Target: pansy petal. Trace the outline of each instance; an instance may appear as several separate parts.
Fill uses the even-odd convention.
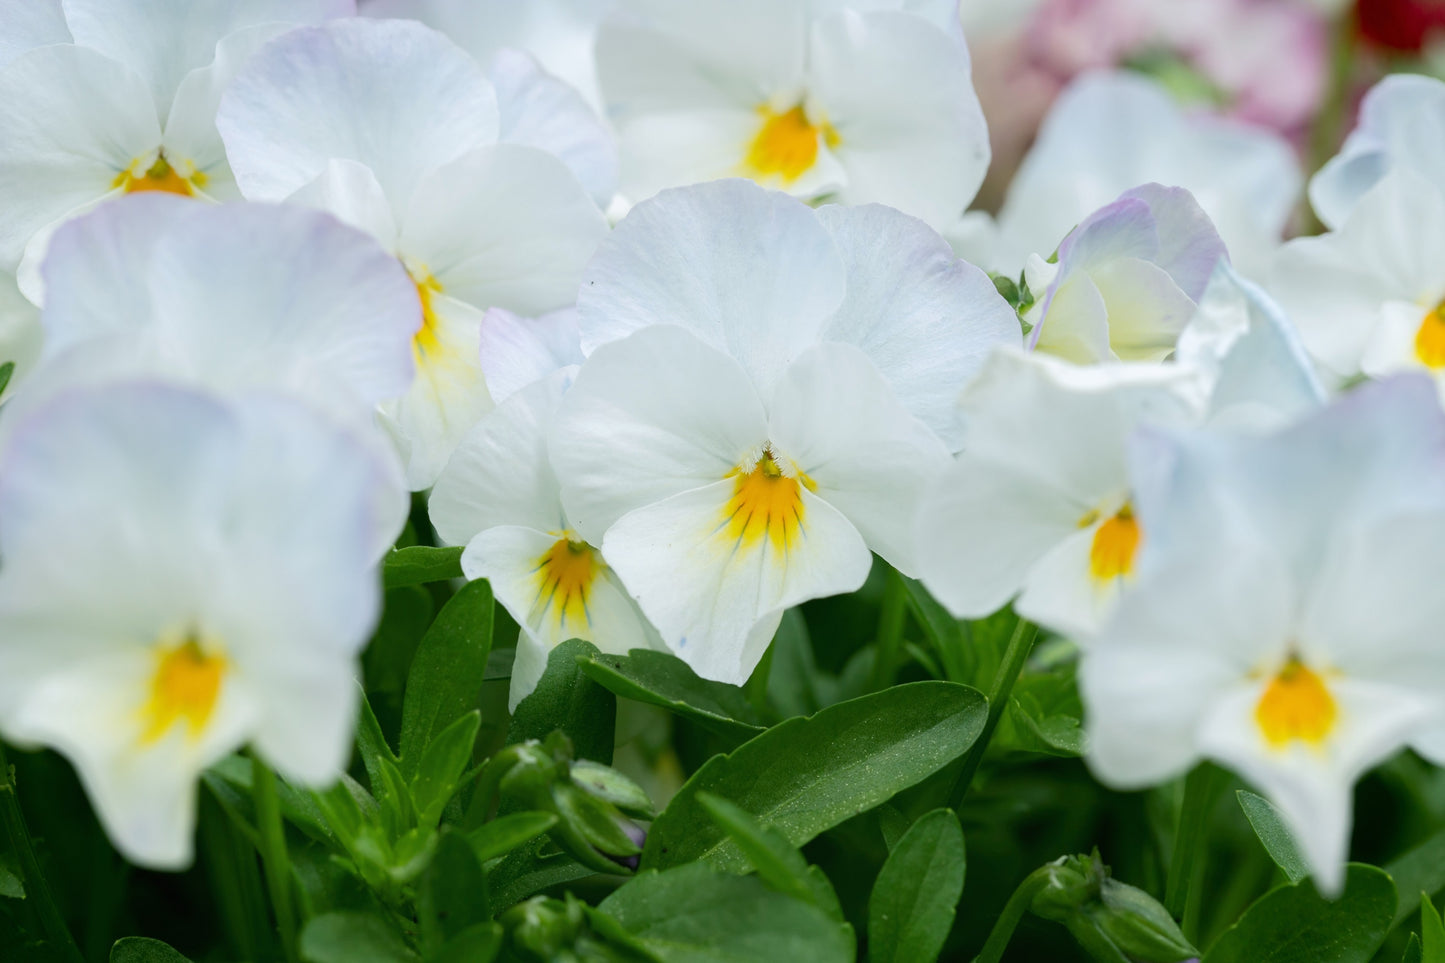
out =
[[[384,191],[371,169],[354,160],[334,159],[327,162],[322,173],[286,199],[288,203],[309,207],[329,213],[344,223],[370,235],[391,253],[396,254],[399,232],[396,220]]]
[[[0,0],[0,67],[28,49],[45,45],[67,43],[72,40],[59,0]]]
[[[576,309],[564,309],[535,318],[523,318],[503,309],[495,308],[486,312],[481,327],[480,352],[481,365],[492,399],[499,404],[513,393],[566,367],[580,365],[583,361]]]

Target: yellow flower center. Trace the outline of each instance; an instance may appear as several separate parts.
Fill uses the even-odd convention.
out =
[[[1134,560],[1141,538],[1141,532],[1130,505],[1125,504],[1116,514],[1103,522],[1095,532],[1090,553],[1090,572],[1095,579],[1103,581],[1111,580],[1129,575],[1132,571]],[[1097,517],[1092,513],[1084,519],[1083,525],[1092,524]]]
[[[156,667],[151,681],[149,698],[142,710],[144,722],[142,742],[149,743],[160,739],[179,721],[184,721],[189,735],[193,740],[202,733],[214,709],[228,665],[223,656],[206,652],[194,636],[189,636],[174,647],[158,647]]]
[[[178,173],[161,152],[149,169],[137,176],[134,166],[118,175],[113,183],[113,187],[123,188],[126,193],[149,192],[167,192],[189,197],[195,195],[197,188],[203,187],[207,179],[202,171],[194,171],[187,177]]]
[[[748,148],[743,167],[748,176],[760,180],[778,178],[786,185],[794,182],[811,168],[817,160],[820,137],[832,149],[840,142],[836,132],[829,124],[813,125],[801,104],[779,114],[765,104],[758,110],[764,121]]]
[[[416,361],[420,365],[429,358],[435,358],[444,352],[440,337],[440,325],[434,301],[435,296],[443,291],[442,284],[428,271],[423,269],[413,274],[413,278],[422,309],[422,326],[413,337],[413,348]]]
[[[591,589],[598,575],[605,567],[595,550],[585,542],[571,537],[570,533],[565,533],[539,559],[534,573],[537,589],[534,616],[540,619],[550,614],[561,625],[584,625],[588,623],[587,604]]]
[[[1337,706],[1323,679],[1293,655],[1270,681],[1256,707],[1255,718],[1267,742],[1279,749],[1297,740],[1318,746],[1331,733],[1338,714]]]
[[[1445,368],[1445,302],[1442,302],[1425,315],[1415,337],[1414,347],[1417,358],[1430,369]]]
[[[805,510],[801,494],[802,487],[815,488],[813,481],[800,472],[784,472],[771,448],[766,448],[754,466],[746,470],[740,467],[731,473],[735,480],[734,491],[724,509],[725,531],[729,540],[750,547],[766,537],[775,548],[786,550],[794,544],[802,530]]]

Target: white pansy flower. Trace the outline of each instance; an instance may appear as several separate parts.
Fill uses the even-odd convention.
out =
[[[1258,270],[1280,241],[1299,194],[1301,179],[1293,149],[1279,135],[1211,115],[1185,113],[1156,82],[1132,73],[1090,73],[1074,81],[1056,101],[1012,183],[998,220],[1000,235],[995,267],[1008,273],[1018,272],[1029,254],[1053,250],[1054,245],[1088,215],[1130,189],[1150,182],[1187,189],[1216,227],[1234,263],[1248,274]]]
[[[1390,171],[1404,168],[1432,182],[1437,189],[1445,192],[1445,176],[1441,173],[1439,159],[1445,151],[1445,82],[1429,76],[1402,73],[1388,75],[1366,93],[1360,104],[1356,125],[1335,157],[1331,158],[1309,182],[1309,201],[1322,222],[1332,229],[1340,229],[1357,203]]]
[[[1135,510],[1149,535],[1137,583],[1084,653],[1080,673],[1093,772],[1111,787],[1140,788],[1174,778],[1205,758],[1230,767],[1259,788],[1279,808],[1322,892],[1336,895],[1343,885],[1350,827],[1353,782],[1363,773],[1412,742],[1427,743],[1442,719],[1445,659],[1437,639],[1445,598],[1434,587],[1445,558],[1445,421],[1427,378],[1401,375],[1387,383],[1367,386],[1274,436],[1230,438],[1204,433],[1142,438],[1133,458],[1141,464]]]
[[[1089,216],[1062,241],[1052,262],[1033,254],[1025,269],[1025,277],[1037,300],[1023,316],[1033,327],[1030,343],[1034,349],[1083,364],[1110,360],[1161,361],[1173,352],[1180,332],[1193,316],[1216,265],[1227,256],[1223,243],[1188,191],[1151,184],[1134,189]]]
[[[125,192],[162,191],[223,200],[237,195],[214,119],[221,91],[244,60],[262,43],[294,24],[354,13],[354,0],[242,0],[226,3],[197,3],[190,0],[62,0],[13,0],[0,6],[0,36],[15,47],[0,50],[0,184],[0,269],[14,270],[26,258],[22,287],[35,300],[41,293],[33,278],[49,232],[62,220]]]
[[[667,187],[740,175],[805,198],[827,197],[844,204],[885,203],[942,228],[957,221],[980,185],[990,158],[986,127],[970,77],[969,57],[954,19],[951,31],[895,2],[857,3],[798,0],[705,0],[684,4],[631,0],[602,24],[596,44],[602,91],[620,140],[622,193],[635,202]]]
[[[178,870],[192,861],[197,781],[203,769],[247,743],[288,779],[315,786],[332,782],[347,764],[358,698],[356,658],[379,616],[379,582],[369,555],[380,521],[372,511],[379,471],[371,452],[295,403],[258,397],[225,406],[198,392],[139,383],[67,392],[30,411],[7,440],[0,470],[0,731],[16,744],[52,747],[72,760],[108,834],[127,859],[144,866]]]
[[[1377,376],[1400,370],[1423,369],[1433,373],[1445,392],[1445,195],[1438,186],[1406,167],[1393,170],[1364,194],[1334,233],[1288,241],[1277,256],[1271,288],[1299,323],[1307,347],[1336,384],[1360,375]]]
[[[466,545],[461,567],[468,578],[488,578],[498,599],[523,629],[511,677],[510,704],[512,709],[537,686],[551,649],[570,638],[586,639],[605,652],[623,655],[635,648],[662,648],[661,642],[597,547],[584,540],[567,517],[546,444],[560,403],[574,375],[569,368],[515,393],[474,427],[456,451],[429,497],[429,514],[439,538],[447,544]]]
[[[952,613],[965,618],[983,618],[1016,597],[1017,613],[1056,631],[1084,636],[1096,629],[1135,574],[1136,552],[1148,535],[1137,520],[1126,459],[1128,438],[1141,424],[1189,424],[1200,415],[1199,373],[1183,366],[1145,364],[1077,366],[1043,355],[999,350],[964,392],[959,403],[965,430],[965,449],[931,487],[916,515],[917,550],[923,583]]]
[[[483,313],[494,306],[532,317],[573,303],[580,274],[607,224],[575,176],[558,158],[536,148],[499,143],[496,93],[478,64],[439,33],[406,21],[349,20],[295,31],[265,47],[238,76],[223,100],[218,119],[240,185],[248,198],[291,201],[321,207],[375,235],[410,271],[425,320],[414,342],[418,375],[409,394],[382,409],[407,463],[408,482],[416,489],[430,487],[460,438],[492,405],[479,360]]]

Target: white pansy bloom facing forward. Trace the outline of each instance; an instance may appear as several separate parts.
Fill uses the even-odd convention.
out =
[[[1016,597],[1017,613],[1057,631],[1083,637],[1094,631],[1135,576],[1138,549],[1149,536],[1136,515],[1126,457],[1128,437],[1142,424],[1186,424],[1199,416],[1199,374],[1185,367],[1148,364],[1080,367],[1038,354],[999,350],[960,399],[967,446],[931,488],[917,515],[917,540],[922,582],[952,613],[965,618],[983,618]]]
[[[513,709],[538,684],[551,649],[569,638],[586,639],[605,652],[623,655],[635,648],[663,648],[660,640],[597,547],[587,542],[568,520],[547,448],[548,436],[559,405],[575,373],[566,368],[513,394],[482,419],[462,442],[436,484],[428,501],[430,517],[441,541],[466,546],[461,565],[467,578],[488,578],[497,597],[523,629],[511,678],[510,705]]]
[[[530,318],[573,304],[582,268],[607,230],[606,220],[570,169],[557,157],[534,147],[499,142],[497,94],[479,64],[440,34],[413,22],[358,19],[296,30],[263,48],[233,82],[217,116],[240,187],[249,199],[288,200],[324,209],[371,233],[408,268],[425,320],[414,341],[417,377],[408,395],[383,407],[415,490],[431,486],[462,436],[492,406],[479,357],[484,311],[499,307]]]
[[[1434,587],[1445,558],[1445,421],[1427,378],[1406,374],[1360,390],[1275,435],[1232,439],[1203,433],[1143,438],[1136,448],[1139,516],[1150,535],[1139,580],[1083,655],[1080,678],[1093,772],[1106,784],[1125,789],[1153,785],[1183,773],[1201,759],[1215,760],[1252,782],[1279,808],[1323,894],[1337,894],[1342,887],[1350,833],[1353,781],[1411,742],[1425,750],[1445,717],[1445,658],[1438,643],[1445,598]]]
[[[1445,393],[1445,193],[1434,183],[1407,167],[1393,170],[1360,197],[1337,231],[1323,235],[1292,240],[1281,249],[1275,261],[1271,289],[1299,324],[1306,346],[1336,386],[1362,374],[1373,377],[1408,369],[1429,371]]]
[[[380,524],[372,509],[379,472],[372,453],[295,403],[261,396],[223,406],[202,393],[142,383],[68,392],[29,412],[7,441],[0,466],[0,734],[17,744],[52,747],[72,760],[110,838],[128,859],[143,866],[178,870],[192,861],[197,780],[205,768],[248,742],[288,780],[322,786],[336,779],[349,759],[358,695],[356,658],[380,613],[379,580],[369,554]]]
[[[216,107],[225,84],[255,48],[292,25],[354,14],[354,0],[242,0],[220,3],[185,0],[63,0],[64,20],[42,35],[9,18],[30,19],[36,11],[10,4],[0,7],[0,36],[35,46],[14,55],[0,70],[0,179],[0,268],[14,270],[29,249],[27,275],[36,267],[48,233],[59,221],[125,192],[159,191],[224,200],[237,194],[215,124]]]
[[[1180,332],[1192,318],[1217,264],[1228,256],[1210,220],[1186,190],[1150,184],[1125,192],[1119,199],[1090,215],[1063,240],[1052,263],[1035,254],[1025,267],[1025,279],[1038,300],[1022,317],[1033,326],[1030,344],[1035,349],[1083,364],[1114,360],[1161,361],[1173,352]]]
[[[637,202],[664,188],[739,175],[805,198],[829,197],[845,204],[884,203],[942,228],[958,220],[982,181],[990,157],[985,121],[971,82],[969,54],[956,29],[946,30],[925,16],[903,11],[904,3],[824,3],[811,0],[703,0],[684,4],[631,0],[603,23],[596,42],[601,89],[620,141],[622,194]]]

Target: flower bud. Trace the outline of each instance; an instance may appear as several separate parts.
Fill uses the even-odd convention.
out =
[[[1089,856],[1063,857],[1045,869],[1046,881],[1034,898],[1030,909],[1038,916],[1063,923],[1094,960],[1106,963],[1178,963],[1198,957],[1198,951],[1189,943],[1164,907],[1142,890],[1113,879],[1096,852]]]

